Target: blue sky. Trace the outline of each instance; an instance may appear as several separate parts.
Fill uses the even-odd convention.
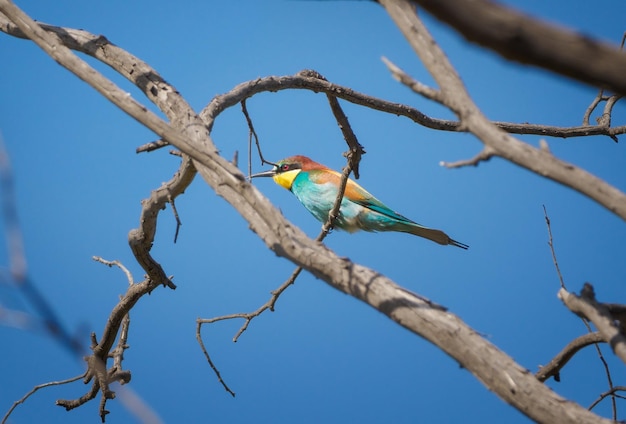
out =
[[[505,404],[438,349],[388,320],[384,315],[305,274],[277,302],[276,312],[259,316],[235,345],[231,341],[241,322],[227,322],[204,328],[203,337],[224,378],[237,394],[233,400],[218,383],[195,341],[195,319],[257,309],[290,274],[294,265],[268,251],[239,215],[198,178],[176,204],[183,223],[177,245],[172,242],[176,223],[169,210],[162,212],[153,253],[178,285],[176,292],[159,288],[133,308],[125,367],[133,372],[130,387],[166,422],[375,423],[529,421]],[[467,252],[403,234],[333,233],[326,243],[339,254],[381,272],[407,288],[443,304],[532,372],[585,330],[580,320],[564,308],[556,296],[559,286],[549,250],[542,204],[550,214],[560,267],[570,290],[578,291],[586,280],[594,284],[599,300],[625,303],[624,221],[573,191],[496,158],[475,168],[446,170],[437,163],[473,157],[482,146],[473,136],[431,131],[401,118],[342,103],[365,150],[359,183],[394,209],[416,221],[440,229],[472,247]],[[0,127],[15,173],[18,210],[24,236],[30,276],[56,309],[66,327],[87,341],[90,330],[100,335],[110,311],[127,284],[123,273],[91,261],[92,255],[123,261],[140,281],[143,274],[127,246],[127,233],[138,224],[141,200],[175,173],[180,160],[164,151],[137,155],[134,148],[157,138],[49,58],[32,43],[1,34]],[[304,68],[316,69],[331,81],[368,94],[411,105],[432,116],[451,119],[450,112],[414,94],[391,78],[380,57],[384,55],[422,82],[433,82],[382,8],[370,2],[282,1],[201,2],[90,2],[34,0],[17,4],[38,21],[99,33],[148,62],[199,111],[215,96],[256,77],[292,74]],[[511,64],[473,45],[425,14],[423,18],[461,75],[478,106],[493,120],[577,126],[597,90],[533,68]],[[286,91],[259,95],[247,102],[267,159],[275,160],[301,153],[340,170],[346,146],[322,94]],[[23,331],[0,325],[4,359],[0,364],[0,415],[36,384],[82,374],[84,364],[43,333]],[[624,31],[624,2],[612,0],[593,6],[579,0],[510,2],[533,14],[616,43]],[[608,138],[547,139],[554,154],[589,171],[626,190],[626,150]],[[80,397],[88,387],[79,382],[38,392],[12,414],[11,422],[99,422],[97,400],[69,413],[53,404],[56,399]],[[609,387],[594,349],[586,349],[562,373],[562,383],[547,383],[562,395],[586,406]],[[227,159],[239,150],[241,164],[246,161],[247,127],[238,106],[218,117],[212,138]],[[314,237],[321,227],[290,193],[266,179],[254,183],[295,224]],[[30,307],[13,287],[0,283],[0,306],[31,313]],[[135,422],[119,399],[108,402],[108,423]],[[624,367],[604,348],[615,385],[626,382]],[[105,67],[89,61],[141,101],[141,93]],[[625,106],[617,104],[613,124],[624,124]],[[0,247],[1,264],[9,263],[5,245]],[[528,135],[522,139],[536,146],[540,138]],[[608,401],[596,410],[609,417]],[[622,420],[626,405],[618,403]],[[263,170],[255,158],[254,171]]]

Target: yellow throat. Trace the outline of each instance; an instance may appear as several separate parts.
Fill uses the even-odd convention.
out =
[[[273,176],[273,180],[279,185],[287,189],[287,190],[291,190],[292,185],[295,178],[300,173],[301,169],[295,169],[280,173]]]

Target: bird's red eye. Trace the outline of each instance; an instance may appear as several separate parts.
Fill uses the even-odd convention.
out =
[[[280,167],[281,171],[284,171],[282,172],[289,170],[289,165],[287,164],[282,164]]]

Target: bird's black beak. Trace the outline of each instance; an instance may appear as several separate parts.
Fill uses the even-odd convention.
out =
[[[250,178],[263,177],[272,177],[276,175],[276,168],[273,168],[273,169],[266,171],[265,171],[251,175]]]

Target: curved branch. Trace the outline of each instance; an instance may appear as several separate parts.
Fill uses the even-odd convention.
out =
[[[210,131],[215,119],[222,111],[254,95],[265,92],[274,92],[291,89],[302,89],[329,94],[346,101],[369,108],[394,115],[407,117],[416,123],[431,129],[444,131],[467,132],[458,121],[446,120],[429,117],[413,107],[398,103],[391,102],[364,94],[343,86],[315,78],[305,76],[309,71],[305,70],[291,76],[273,76],[260,78],[242,83],[236,86],[227,93],[216,96],[203,110],[200,115],[207,124]],[[562,138],[581,137],[597,135],[615,136],[626,133],[626,125],[609,128],[601,126],[591,126],[587,125],[568,127],[524,123],[522,124],[498,121],[492,123],[504,131],[514,134],[537,135]],[[432,99],[437,99],[431,89]]]
[[[542,366],[535,376],[539,381],[545,381],[554,376],[555,381],[560,381],[560,371],[576,353],[585,347],[597,343],[601,343],[605,341],[601,334],[597,332],[585,334],[575,339],[563,348],[549,363],[544,366]]]
[[[609,88],[617,93],[626,94],[626,80],[623,73],[626,68],[626,54],[613,45],[593,39],[579,33],[534,19],[522,13],[488,0],[414,0],[436,17],[454,28],[470,41],[484,46],[496,52],[507,59],[537,66],[597,87]]]
[[[129,245],[136,259],[148,274],[153,286],[150,291],[160,284],[174,289],[176,287],[167,276],[159,263],[152,257],[150,253],[156,232],[158,215],[165,207],[167,203],[172,203],[174,198],[183,192],[192,182],[196,174],[196,170],[189,156],[184,155],[179,169],[171,180],[160,187],[152,191],[150,197],[142,202],[142,208],[139,222],[140,226],[136,229],[131,230],[128,235]]]

